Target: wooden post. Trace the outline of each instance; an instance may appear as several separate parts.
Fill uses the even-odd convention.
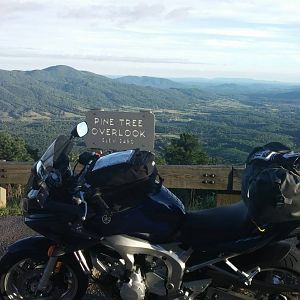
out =
[[[6,189],[5,189],[1,187],[0,188],[0,208],[5,208],[6,206]]]

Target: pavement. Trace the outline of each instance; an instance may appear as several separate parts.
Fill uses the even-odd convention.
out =
[[[8,217],[0,217],[0,258],[4,254],[8,246],[17,240],[30,236],[37,234],[26,226],[23,222],[23,218],[18,216],[10,216]],[[104,300],[104,298],[97,286],[90,285],[86,295],[82,300],[100,300],[98,299]]]

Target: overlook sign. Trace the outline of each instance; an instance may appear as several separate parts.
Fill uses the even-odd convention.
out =
[[[154,146],[155,126],[153,113],[147,111],[139,112],[113,112],[97,110],[92,110],[86,113],[86,119],[89,129],[89,131],[85,139],[88,148],[94,148],[106,150],[125,150],[138,148],[144,150],[153,150]]]

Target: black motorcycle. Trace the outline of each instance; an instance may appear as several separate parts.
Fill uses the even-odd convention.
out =
[[[300,220],[281,223],[256,224],[251,218],[247,206],[242,202],[225,207],[186,212],[181,201],[164,186],[156,171],[153,154],[149,152],[136,150],[121,151],[103,156],[86,152],[78,157],[82,168],[77,174],[70,167],[68,156],[71,150],[74,137],[83,137],[88,131],[86,123],[80,123],[72,132],[71,137],[59,136],[49,147],[42,157],[33,167],[27,196],[23,201],[24,223],[40,234],[16,242],[10,246],[0,262],[0,293],[3,299],[82,299],[90,281],[98,284],[106,296],[126,300],[139,300],[148,298],[213,299],[300,299],[300,251],[283,240],[296,235]],[[124,185],[124,178],[130,183]]]

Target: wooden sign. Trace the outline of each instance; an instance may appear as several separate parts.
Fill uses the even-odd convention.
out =
[[[154,116],[153,113],[147,111],[139,112],[113,112],[97,110],[93,110],[86,113],[86,119],[89,129],[89,131],[85,138],[86,144],[88,148],[108,150],[125,150],[138,148],[144,150],[152,151],[154,148],[155,126]]]

